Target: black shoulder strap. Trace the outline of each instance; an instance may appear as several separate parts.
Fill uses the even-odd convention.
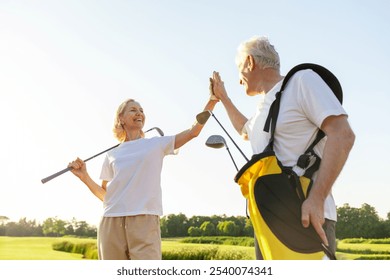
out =
[[[326,68],[320,65],[311,63],[304,63],[298,65],[294,67],[288,72],[283,81],[283,83],[280,91],[283,91],[289,80],[295,73],[301,70],[308,69],[310,69],[317,73],[325,82],[331,89],[342,105],[343,101],[343,94],[341,85],[336,76],[330,71]]]
[[[342,105],[343,98],[343,94],[341,86],[337,78],[334,74],[324,67],[320,65],[316,64],[308,63],[304,63],[298,65],[294,67],[288,72],[283,81],[280,90],[276,93],[276,97],[270,108],[264,127],[264,131],[269,132],[271,129],[271,136],[268,144],[264,151],[273,150],[274,136],[280,105],[281,96],[283,92],[291,77],[298,71],[306,69],[310,69],[316,72],[325,82],[331,89]],[[314,147],[325,135],[320,129],[317,134],[316,138],[305,153],[312,151]]]

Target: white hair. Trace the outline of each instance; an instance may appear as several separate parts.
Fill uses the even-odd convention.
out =
[[[253,56],[255,62],[261,64],[263,68],[272,68],[280,71],[280,60],[278,52],[276,51],[274,47],[269,41],[267,37],[263,36],[253,36],[248,40],[241,43],[238,48],[237,53],[236,60],[236,64],[238,65],[243,62],[244,59],[249,55]]]

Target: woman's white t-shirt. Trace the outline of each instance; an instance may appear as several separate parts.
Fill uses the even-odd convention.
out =
[[[174,146],[175,136],[166,136],[162,137],[155,137],[147,139],[144,138],[132,141],[123,142],[116,148],[107,153],[102,168],[100,178],[102,180],[108,181],[106,194],[103,202],[104,210],[103,216],[108,217],[114,217],[140,215],[145,214],[162,216],[163,212],[162,204],[161,173],[163,164],[163,160],[166,155],[175,154]]]
[[[281,97],[280,108],[275,131],[274,150],[278,158],[284,166],[294,167],[300,155],[303,154],[315,138],[318,130],[324,120],[329,116],[346,115],[345,111],[332,91],[321,78],[321,77],[312,70],[301,70],[291,77]],[[279,81],[267,94],[261,96],[260,101],[254,116],[248,120],[244,127],[243,133],[246,133],[251,143],[253,154],[262,153],[268,143],[271,134],[263,131],[265,122],[271,105],[275,98],[276,93],[280,90],[283,81]],[[336,221],[337,217],[335,203],[331,193],[325,201],[325,218],[331,219]],[[322,158],[324,146],[326,141],[326,137],[315,146],[314,151]]]

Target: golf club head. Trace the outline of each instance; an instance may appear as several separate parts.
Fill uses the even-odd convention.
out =
[[[160,136],[164,136],[164,132],[160,129],[161,128],[155,127],[156,131],[158,132]]]
[[[217,148],[215,149],[221,148],[226,146],[226,142],[224,138],[222,136],[218,135],[211,135],[206,141],[206,146],[213,148]]]
[[[164,136],[164,132],[159,128],[158,127],[154,127],[152,128],[151,128],[145,131],[145,133],[146,133],[152,130],[156,130],[159,134],[160,136]]]
[[[204,111],[202,112],[198,114],[197,113],[196,119],[199,124],[204,125],[208,120],[211,115],[210,111]]]

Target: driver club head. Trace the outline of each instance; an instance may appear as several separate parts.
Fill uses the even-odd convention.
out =
[[[212,148],[216,148],[216,149],[224,147],[227,145],[225,140],[222,136],[218,135],[211,135],[206,141],[205,145]]]
[[[208,120],[211,115],[210,111],[204,111],[202,112],[198,114],[197,113],[196,119],[199,124],[204,125]]]

